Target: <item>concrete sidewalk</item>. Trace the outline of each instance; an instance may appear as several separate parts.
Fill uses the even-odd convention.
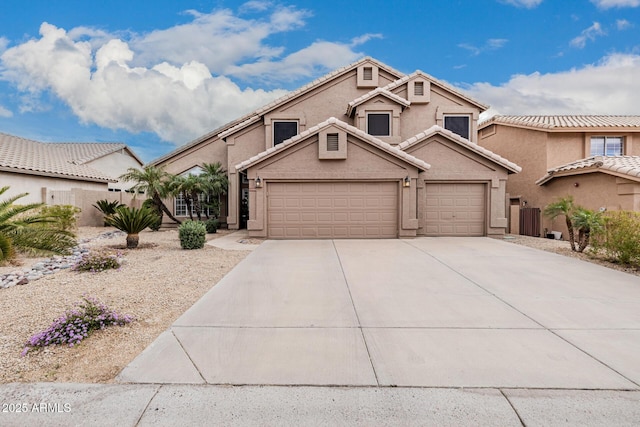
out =
[[[338,425],[640,425],[640,278],[573,259],[487,238],[422,238],[409,240],[265,241],[182,316],[117,377],[121,384],[101,385],[55,384],[16,384],[0,386],[2,403],[26,403],[27,413],[0,412],[0,425],[58,425],[81,424],[104,425]],[[60,412],[33,412],[33,403],[50,403]]]

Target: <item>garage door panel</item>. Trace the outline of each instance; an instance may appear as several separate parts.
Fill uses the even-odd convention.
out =
[[[453,236],[481,236],[485,234],[485,213],[486,207],[485,184],[479,183],[426,183],[426,204],[424,217],[425,221],[425,234],[432,236],[446,235]]]
[[[394,182],[372,183],[368,182],[352,183],[268,183],[268,236],[274,238],[396,238],[398,231],[398,185]]]

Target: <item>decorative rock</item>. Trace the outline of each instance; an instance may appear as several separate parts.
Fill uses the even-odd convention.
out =
[[[44,261],[36,263],[33,266],[14,271],[8,274],[0,275],[0,289],[7,288],[18,285],[24,285],[41,278],[46,275],[50,275],[63,270],[71,268],[80,261],[82,257],[90,252],[89,248],[77,246],[72,249],[72,254],[65,256],[54,256]],[[119,231],[111,231],[102,234],[95,238],[91,239],[82,239],[79,244],[87,243],[93,240],[118,237],[124,236],[126,233]],[[119,257],[118,261],[122,264],[123,259]]]

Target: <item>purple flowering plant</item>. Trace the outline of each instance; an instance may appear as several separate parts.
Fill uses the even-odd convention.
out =
[[[96,252],[83,255],[73,268],[73,270],[81,272],[90,272],[94,273],[110,269],[119,269],[121,265],[119,260],[123,255],[119,252],[115,253],[103,252]]]
[[[66,311],[64,315],[55,320],[49,327],[49,328],[34,335],[27,341],[21,355],[24,356],[30,351],[36,348],[40,348],[55,344],[60,345],[66,344],[72,347],[79,343],[93,332],[113,325],[122,326],[131,322],[135,319],[132,316],[119,314],[113,310],[109,309],[105,304],[93,297],[87,296],[83,296],[83,300],[75,304],[74,308]]]

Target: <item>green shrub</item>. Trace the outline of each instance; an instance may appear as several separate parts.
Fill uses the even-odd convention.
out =
[[[218,228],[219,228],[219,220],[214,218],[211,218],[205,222],[205,225],[207,233],[216,233]]]
[[[592,246],[596,252],[603,251],[606,256],[619,263],[640,265],[640,213],[628,211],[614,211],[608,212],[604,215],[604,227],[594,234]]]
[[[41,215],[48,217],[54,218],[57,223],[60,230],[67,231],[72,231],[76,229],[78,215],[81,211],[80,208],[70,205],[49,205],[41,207]]]
[[[95,253],[90,253],[83,256],[73,268],[75,271],[86,272],[98,272],[110,269],[116,269],[120,268],[119,258],[121,254],[117,253],[97,252]]]
[[[202,222],[187,220],[180,225],[178,229],[180,242],[182,249],[199,249],[204,247],[206,232],[207,231],[205,226]]]
[[[140,209],[132,208],[125,206],[121,206],[116,209],[116,213],[105,218],[105,221],[110,225],[118,229],[127,233],[126,243],[129,250],[137,247],[139,242],[139,238],[138,234],[146,228],[157,221],[157,215],[152,211],[144,207]]]
[[[162,213],[161,209],[158,213],[155,205],[152,199],[146,199],[141,206],[155,212],[157,217],[156,221],[148,227],[153,231],[157,231],[160,229],[162,222],[163,218],[162,217]]]

